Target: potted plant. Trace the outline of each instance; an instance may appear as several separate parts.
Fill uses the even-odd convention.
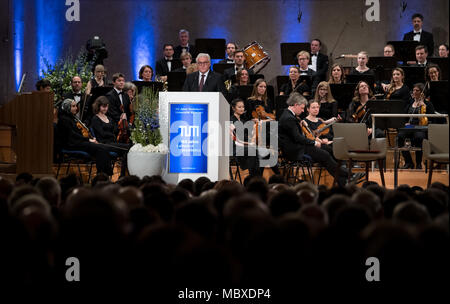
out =
[[[131,139],[134,144],[128,152],[128,169],[131,174],[136,175],[141,178],[147,175],[162,175],[166,169],[167,157],[169,151],[167,146],[162,143],[162,137],[160,133],[159,127],[158,106],[159,108],[158,92],[154,92],[151,88],[144,87],[133,104],[133,110],[135,114],[134,122],[134,126],[131,131]]]

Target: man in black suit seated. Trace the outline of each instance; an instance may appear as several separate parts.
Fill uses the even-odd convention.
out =
[[[71,92],[66,93],[63,97],[63,100],[68,99],[76,100],[78,111],[76,115],[77,117],[81,119],[81,113],[85,114],[85,113],[87,109],[85,108],[86,98],[85,94],[82,91],[82,80],[80,76],[74,76],[71,81],[71,88],[72,88]],[[84,120],[84,116],[83,114],[83,118]]]
[[[431,55],[432,56],[434,52],[434,43],[433,34],[429,32],[422,30],[423,20],[424,19],[423,15],[417,13],[412,16],[412,21],[414,29],[414,30],[405,34],[404,35],[403,40],[414,40],[427,47],[427,49]]]
[[[418,45],[415,50],[416,58],[416,63],[413,62],[409,65],[413,66],[426,67],[429,63],[427,60],[428,53],[427,51],[427,47],[422,45]]]
[[[311,51],[311,57],[310,62],[308,67],[315,71],[318,82],[327,80],[326,79],[326,77],[328,70],[329,65],[328,56],[321,53],[320,54],[321,45],[321,41],[317,38],[312,40],[310,45]]]
[[[231,42],[229,42],[226,47],[226,50],[227,58],[226,58],[218,62],[222,64],[230,63],[234,63],[234,52],[236,51],[237,47],[235,43]]]
[[[164,54],[164,58],[162,58],[156,62],[155,71],[156,69],[156,76],[160,78],[163,81],[167,81],[167,76],[168,72],[172,71],[172,65],[174,57],[174,49],[172,44],[164,44],[163,50]]]
[[[179,32],[179,37],[180,45],[176,46],[174,50],[174,58],[180,58],[180,57],[183,52],[187,52],[191,54],[191,55],[195,57],[196,56],[196,52],[195,45],[189,43],[189,32],[185,29],[181,29]]]
[[[186,52],[185,52],[181,54],[180,58],[182,63],[182,67],[177,69],[173,70],[173,72],[186,72],[187,66],[188,68],[190,64],[191,66],[192,60],[192,56],[190,53]]]
[[[236,75],[237,71],[241,69],[245,69],[245,58],[244,53],[242,50],[239,50],[235,51],[234,56],[235,66],[231,68],[227,69],[224,70],[223,77],[223,81],[225,81],[231,79],[233,75]],[[248,69],[249,75],[253,75],[254,73],[253,69],[250,69],[249,71]]]
[[[125,76],[121,73],[117,73],[112,76],[114,88],[105,95],[109,101],[109,106],[107,114],[113,121],[116,124],[122,119],[128,120],[130,116],[130,102],[128,94],[124,94],[123,90],[125,82]]]
[[[315,77],[316,75],[315,71],[308,67],[309,59],[310,61],[310,56],[308,52],[306,51],[300,51],[297,55],[297,60],[298,60],[300,76],[306,75],[307,76],[311,76],[312,78],[312,83],[311,88],[307,88],[305,91],[309,93],[311,97],[313,97],[315,92],[315,90],[319,82],[317,77]]]
[[[310,140],[302,132],[299,121],[296,117],[303,113],[307,102],[303,96],[296,92],[295,92],[290,95],[287,101],[288,108],[285,108],[279,120],[279,145],[285,158],[292,161],[304,159],[304,154],[309,155],[315,163],[317,162],[324,166],[331,175],[334,176],[337,168],[337,163],[333,158],[330,153],[321,147],[321,142],[318,140]],[[345,186],[348,172],[345,168],[340,168],[337,180],[340,186]],[[361,178],[365,174],[358,173],[351,176],[351,181],[355,181]]]
[[[198,70],[199,71],[188,74],[184,83],[183,91],[192,92],[220,92],[225,95],[225,87],[220,74],[214,72],[210,70],[211,60],[209,54],[203,53],[199,53],[196,59]]]

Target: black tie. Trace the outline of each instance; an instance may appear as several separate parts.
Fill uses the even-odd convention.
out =
[[[81,97],[81,93],[74,93],[73,96],[75,97],[76,96]]]
[[[312,56],[317,56],[317,54],[312,54]]]
[[[416,32],[415,31],[414,36],[419,35],[420,35],[420,32]]]

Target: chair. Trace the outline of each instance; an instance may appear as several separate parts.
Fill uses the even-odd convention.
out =
[[[429,174],[428,178],[427,187],[429,187],[431,183],[432,178],[433,168],[435,163],[440,164],[449,164],[449,124],[428,124],[428,139],[424,139],[422,143],[423,155],[425,159],[429,160]]]
[[[339,123],[333,125],[334,138],[333,139],[333,153],[338,162],[337,170],[339,170],[342,161],[348,161],[349,171],[348,181],[350,182],[352,164],[354,161],[359,162],[365,162],[366,177],[366,181],[368,181],[369,173],[369,165],[371,161],[378,160],[380,175],[383,186],[385,186],[385,182],[383,170],[383,166],[386,155],[387,147],[386,138],[374,138],[370,140],[370,145],[367,135],[366,125],[361,123]],[[339,172],[336,172],[334,182],[335,184]]]
[[[91,178],[92,170],[93,164],[94,166],[95,160],[87,152],[83,151],[61,149],[57,152],[56,157],[56,161],[58,165],[57,168],[56,178],[58,179],[61,166],[63,163],[67,163],[66,176],[69,172],[71,164],[76,164],[78,169],[79,176],[81,181],[83,181],[80,164],[88,165],[89,170],[87,183],[89,183]]]
[[[300,168],[302,169],[302,174],[305,181],[308,174],[309,179],[314,183],[314,179],[312,167],[313,162],[311,156],[304,154],[303,160],[290,160],[285,157],[284,156],[281,149],[279,151],[279,156],[281,160],[280,164],[280,168],[283,168],[283,174],[288,182],[292,178],[294,179],[294,183],[301,181],[298,176]],[[306,168],[306,173],[304,172]]]

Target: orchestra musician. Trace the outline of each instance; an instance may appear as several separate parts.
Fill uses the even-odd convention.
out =
[[[38,81],[37,82],[35,86],[36,86],[36,90],[42,92],[50,92],[52,91],[51,86],[51,84],[49,80],[46,79],[42,79]]]
[[[449,46],[446,44],[441,44],[439,47],[438,52],[439,50],[439,57],[442,58],[447,58],[449,54]]]
[[[128,95],[124,94],[123,90],[125,83],[125,76],[121,73],[117,73],[112,76],[114,88],[105,95],[109,101],[108,115],[116,125],[121,119],[127,120],[130,116],[130,101]]]
[[[196,50],[195,45],[189,43],[189,33],[190,32],[185,29],[181,29],[179,32],[179,37],[180,45],[174,48],[174,55],[173,53],[174,58],[180,58],[180,57],[183,52],[187,52],[191,54],[191,55],[195,57],[197,55],[197,51]]]
[[[81,113],[85,114],[83,110],[83,109],[86,110],[85,106],[86,100],[86,96],[82,91],[83,84],[80,76],[77,75],[72,77],[71,84],[71,92],[66,93],[63,97],[63,99],[70,99],[74,100],[77,104],[78,109],[77,114],[76,114],[78,118],[81,118]]]
[[[247,69],[242,69],[237,72],[236,77],[236,82],[230,88],[228,92],[228,100],[232,101],[233,100],[238,97],[239,91],[239,87],[241,86],[250,85],[250,80],[249,73]]]
[[[245,69],[245,58],[244,51],[242,50],[239,50],[235,51],[234,56],[233,55],[235,66],[224,70],[223,75],[223,81],[225,81],[231,79],[234,74],[235,76],[240,69]],[[253,75],[254,73],[253,69],[248,69],[249,75]]]
[[[330,71],[328,83],[331,84],[343,84],[345,81],[345,76],[343,68],[343,66],[337,63],[336,63],[334,64],[333,64]]]
[[[427,32],[422,29],[424,16],[419,13],[414,13],[416,14],[413,14],[411,19],[413,24],[413,31],[407,32],[409,33],[404,34],[403,40],[413,40],[418,42],[421,44],[426,46],[430,53],[431,54],[433,55],[434,51],[434,43],[433,34],[429,32]]]
[[[255,140],[256,132],[254,132],[255,124],[246,119],[244,100],[237,98],[231,101],[232,110],[232,114],[230,118],[231,123],[230,128],[233,145],[233,155],[238,157],[237,158],[239,165],[243,170],[248,169],[251,176],[257,176],[262,175],[259,165],[259,159],[257,155],[257,150]]]
[[[103,172],[110,176],[113,174],[111,163],[111,157],[107,148],[103,146],[94,138],[89,136],[89,131],[76,116],[78,110],[76,101],[69,99],[65,99],[61,105],[61,111],[58,120],[55,139],[57,140],[57,144],[64,149],[76,151],[82,151],[86,152],[95,158],[97,172]]]
[[[310,89],[307,84],[300,81],[300,71],[298,67],[296,66],[291,66],[289,69],[289,81],[281,86],[280,91],[280,95],[289,95],[293,92],[297,92],[305,96],[309,96],[310,92],[309,93]]]
[[[162,81],[164,82],[167,81],[167,76],[168,72],[172,71],[172,67],[174,56],[174,48],[172,44],[164,44],[163,49],[163,51],[164,57],[157,61],[155,67],[156,73],[156,77]]]
[[[328,56],[321,53],[320,54],[321,45],[322,45],[320,40],[316,38],[311,41],[310,45],[311,55],[311,59],[309,67],[313,70],[315,71],[315,77],[317,78],[317,82],[324,81],[326,80],[326,76],[328,69],[329,65]]]
[[[384,47],[383,52],[384,57],[391,57],[395,56],[395,49],[393,45],[392,44],[388,44]]]
[[[219,61],[219,63],[223,64],[224,63],[234,63],[234,53],[237,49],[237,45],[233,42],[228,42],[226,46],[226,56],[228,56],[224,59]]]
[[[331,90],[329,84],[325,81],[321,81],[318,86],[313,100],[317,102],[320,106],[320,111],[318,114],[319,117],[325,120],[328,120],[334,118],[338,119],[338,112],[337,103],[332,95]]]
[[[423,92],[425,87],[422,83],[418,83],[413,86],[410,102],[407,108],[407,114],[434,114],[435,110],[433,104],[425,99]],[[411,136],[411,145],[417,147],[421,147],[423,139],[425,139],[427,135],[426,130],[419,129],[412,132],[408,132],[405,130],[400,130],[397,136],[399,148],[403,146],[406,138]],[[412,118],[412,116],[406,124],[406,128],[418,126],[425,126],[429,123],[427,117],[421,118]],[[405,161],[404,166],[400,169],[413,169],[414,166],[411,155],[409,151],[401,151]],[[415,151],[416,165],[416,169],[422,169],[422,151]]]
[[[94,77],[87,83],[86,88],[86,93],[87,95],[91,95],[91,93],[92,89],[98,87],[102,87],[106,85],[105,73],[105,69],[104,66],[99,64],[95,66],[94,73]]]
[[[430,99],[430,82],[435,81],[440,81],[441,79],[441,71],[439,66],[433,63],[430,63],[425,69],[424,74],[425,72],[425,81],[426,81],[425,85],[424,94],[426,99]]]
[[[142,81],[146,81],[148,82],[152,81],[153,75],[153,70],[151,66],[149,65],[145,65],[141,67],[138,74],[140,80],[141,79]]]
[[[318,116],[320,112],[321,106],[320,102],[314,100],[308,101],[307,108],[308,116],[305,117],[303,127],[303,133],[307,132],[308,136],[307,137],[311,139],[314,137],[314,139],[320,141],[321,145],[321,148],[326,150],[333,156],[332,148],[330,146],[332,142],[333,136],[331,126],[334,122],[337,122],[337,118],[335,117],[325,120]],[[315,134],[322,129],[324,129],[319,134]],[[329,127],[325,129],[326,126],[330,126]]]
[[[312,69],[308,67],[308,64],[310,60],[310,54],[305,51],[301,51],[297,54],[297,58],[299,67],[300,76],[304,75],[313,77],[312,78],[313,82],[311,86],[311,88],[309,88],[309,86],[305,84],[305,88],[304,93],[301,94],[304,96],[311,96],[311,94],[314,94],[316,88],[318,83],[318,78],[314,76],[317,74]]]
[[[312,158],[313,161],[321,164],[333,176],[335,176],[337,164],[329,152],[321,148],[322,144],[319,140],[314,140],[308,139],[303,133],[299,121],[296,117],[301,115],[304,111],[307,102],[305,98],[298,93],[294,92],[289,97],[287,101],[288,108],[285,108],[279,120],[279,144],[285,158],[294,161],[303,159],[305,154]],[[343,186],[346,184],[348,173],[347,169],[343,168],[339,168],[339,175],[337,179],[339,185]],[[361,179],[366,174],[362,173],[356,173],[351,176],[351,182]]]
[[[412,61],[413,62],[407,62],[412,66],[426,67],[428,64],[427,58],[428,56],[428,51],[426,46],[422,45],[418,45],[415,49],[416,62]]]
[[[368,54],[366,51],[362,51],[357,54],[357,58],[358,66],[350,71],[350,74],[355,75],[375,75],[374,71],[367,66],[367,65],[369,58]]]
[[[258,106],[262,106],[265,112],[269,114],[269,116],[260,118],[262,120],[274,120],[274,117],[272,104],[267,95],[267,84],[265,80],[260,78],[256,80],[254,86],[253,84],[253,89],[252,94],[247,100],[245,104],[247,119],[251,119],[254,112]]]
[[[405,105],[409,103],[410,97],[410,91],[404,82],[405,75],[404,74],[404,70],[400,68],[393,68],[392,75],[391,79],[390,84],[387,85],[383,83],[381,84],[385,92],[385,99],[392,99],[403,100],[405,103]]]
[[[173,72],[186,72],[186,70],[192,62],[192,55],[188,52],[183,52],[180,56],[181,61],[182,63],[182,67],[179,68],[174,70]]]
[[[126,156],[128,151],[132,144],[130,143],[119,143],[117,140],[118,128],[117,124],[114,124],[111,118],[107,116],[108,109],[109,103],[108,99],[104,96],[99,96],[95,101],[93,105],[93,111],[94,115],[91,121],[91,127],[96,138],[97,142],[104,144],[108,144],[109,149],[108,150],[116,153],[122,158],[121,165],[122,163],[120,177],[124,176],[126,172],[127,165],[127,161]]]

